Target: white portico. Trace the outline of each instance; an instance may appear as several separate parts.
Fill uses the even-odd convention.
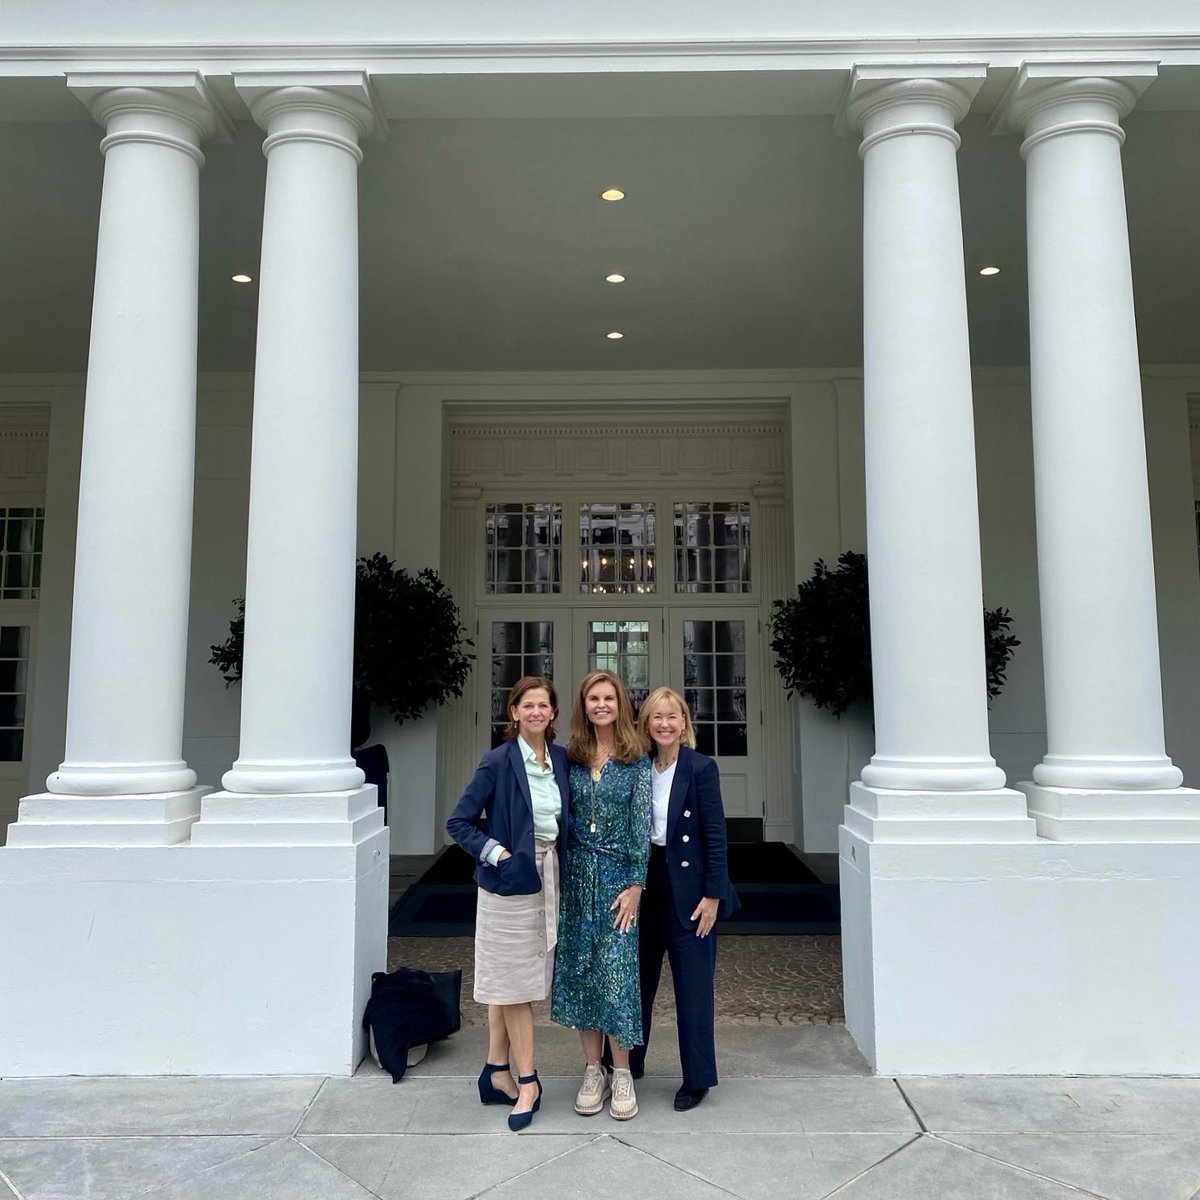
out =
[[[566,16],[561,45],[482,48],[429,14],[421,46],[349,6],[360,43],[335,39],[306,4],[291,17],[310,50],[264,49],[233,17],[222,48],[201,47],[186,10],[156,50],[48,49],[32,15],[13,26],[3,80],[29,73],[48,112],[90,114],[104,161],[78,466],[62,433],[44,499],[74,599],[41,600],[36,737],[51,745],[57,688],[65,722],[52,766],[30,782],[0,858],[0,1075],[351,1072],[363,1053],[359,1024],[371,973],[385,964],[388,850],[433,849],[460,782],[487,741],[505,670],[544,665],[566,697],[580,671],[607,652],[622,669],[696,690],[735,815],[771,837],[841,854],[847,1027],[880,1072],[1198,1073],[1200,966],[1188,952],[1200,893],[1200,804],[1167,751],[1192,760],[1184,729],[1199,709],[1200,600],[1184,420],[1200,369],[1141,361],[1133,289],[1139,246],[1127,214],[1122,125],[1161,81],[1179,110],[1144,128],[1151,140],[1200,109],[1200,40],[1119,24],[1082,40],[1026,11],[1027,30],[955,29],[884,38],[868,4],[838,41],[826,29],[779,36],[777,5],[761,3],[733,31],[681,8],[635,52],[617,37],[590,52]],[[670,125],[729,107],[723,154],[777,135],[781,95],[804,97],[800,136],[831,178],[826,227],[861,205],[862,323],[845,319],[840,258],[800,321],[767,338],[788,274],[754,274],[738,308],[704,272],[704,238],[737,227],[705,206],[726,184]],[[349,753],[354,557],[377,550],[450,581],[480,657],[462,701],[385,738],[393,757],[391,831]],[[781,693],[768,646],[770,609],[812,566],[852,547],[870,552],[875,720],[835,724]],[[234,323],[205,282],[206,242],[233,246],[261,218],[253,349],[205,370],[204,336]],[[1026,193],[1026,220],[1005,228],[1028,264],[1005,260],[1021,295],[1003,313],[977,289],[985,171]],[[819,204],[812,163],[785,174],[766,150],[741,171],[765,221]],[[442,220],[452,232],[426,277],[376,269],[395,252],[390,231],[426,185],[434,197],[408,261]],[[986,600],[1018,611],[1022,641],[1007,693],[988,710],[982,631]],[[651,106],[694,189],[655,206],[654,152],[637,164],[618,149],[638,136],[639,107]],[[627,268],[630,281],[588,297],[558,297],[557,219],[586,248],[588,273]],[[247,625],[241,693],[223,694],[204,657],[244,589]],[[398,305],[473,369],[428,360],[382,317]],[[555,212],[545,177],[579,167],[591,152],[588,210]],[[980,369],[979,350],[1027,300],[1029,345]],[[635,356],[639,320],[660,358],[597,369],[605,329],[622,330]],[[526,246],[540,282],[515,301],[499,285],[513,244]],[[816,278],[822,238],[791,216],[773,230],[776,258],[801,242]],[[492,232],[474,193],[507,192],[521,221]],[[204,192],[202,169],[225,149],[245,165]],[[435,301],[460,276],[471,318]],[[861,338],[861,368],[819,353]],[[638,287],[635,244],[664,248]],[[547,108],[553,95],[584,113],[569,129]],[[628,567],[602,558],[609,521]],[[504,147],[486,171],[472,169],[491,137]],[[627,182],[623,209],[593,193]],[[71,655],[57,675],[50,628]],[[11,385],[28,405],[36,371]],[[581,329],[597,346],[570,358]],[[693,304],[696,329],[672,325]]]

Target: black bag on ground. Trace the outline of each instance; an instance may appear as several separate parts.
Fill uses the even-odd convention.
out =
[[[410,1048],[446,1038],[461,1027],[461,970],[431,972],[401,967],[391,972],[373,974],[371,995],[364,1014],[363,1022],[382,1068],[390,1072],[394,1083],[402,1079],[407,1068]]]

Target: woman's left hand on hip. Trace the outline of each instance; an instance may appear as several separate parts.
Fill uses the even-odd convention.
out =
[[[691,915],[691,921],[697,922],[696,937],[706,937],[716,923],[719,902],[717,898],[707,897],[702,899]]]

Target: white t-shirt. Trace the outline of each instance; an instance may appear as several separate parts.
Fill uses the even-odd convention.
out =
[[[652,767],[652,799],[651,842],[656,845],[665,846],[669,801],[672,784],[677,764],[677,759],[660,774],[656,768]]]

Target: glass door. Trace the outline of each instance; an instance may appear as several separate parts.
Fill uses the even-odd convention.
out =
[[[476,676],[479,689],[477,723],[483,748],[500,745],[508,718],[506,703],[509,690],[523,675],[544,675],[553,682],[559,694],[560,714],[556,727],[560,741],[565,741],[573,683],[570,672],[570,629],[564,613],[522,607],[519,611],[480,608]],[[558,670],[564,671],[561,679],[555,675]]]
[[[578,657],[575,686],[588,670],[610,669],[621,678],[630,696],[635,718],[641,703],[652,688],[665,682],[663,644],[663,612],[661,608],[638,608],[615,612],[612,608],[576,610],[575,641]]]
[[[682,691],[691,711],[699,751],[716,758],[720,771],[724,807],[728,817],[762,817],[764,812],[761,767],[761,701],[758,676],[758,608],[698,608],[673,611],[671,617],[671,684]]]

